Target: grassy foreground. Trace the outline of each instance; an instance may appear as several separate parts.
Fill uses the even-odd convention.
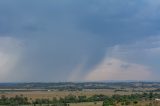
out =
[[[86,102],[82,103],[70,103],[70,106],[102,106],[103,102],[95,102],[97,103],[91,102]]]

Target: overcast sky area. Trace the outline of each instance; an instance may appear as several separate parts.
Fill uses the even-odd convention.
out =
[[[96,81],[119,80],[117,81],[126,80],[143,80],[160,81],[160,4],[160,0],[1,0],[0,3],[0,82],[48,82],[71,81]]]

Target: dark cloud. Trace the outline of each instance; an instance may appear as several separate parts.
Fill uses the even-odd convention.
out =
[[[158,13],[157,15],[153,14],[153,12],[158,10],[158,7],[156,10],[152,9],[154,7],[149,4],[151,2],[148,0],[126,0],[122,1],[116,0],[103,0],[99,1],[95,0],[78,1],[70,0],[49,0],[45,1],[39,0],[29,0],[25,1],[19,0],[9,1],[11,0],[7,0],[3,1],[0,1],[0,36],[5,37],[10,37],[22,40],[25,51],[23,55],[19,61],[19,65],[16,66],[14,70],[19,70],[17,72],[26,74],[25,78],[21,80],[34,81],[54,81],[67,80],[69,76],[76,67],[82,64],[81,73],[78,74],[84,75],[91,69],[101,61],[103,60],[106,55],[106,50],[110,47],[119,44],[126,44],[129,42],[134,42],[141,39],[158,34],[160,26],[158,25],[159,19],[154,17],[159,17]],[[152,11],[146,12],[147,9]],[[20,80],[15,78],[15,81]]]

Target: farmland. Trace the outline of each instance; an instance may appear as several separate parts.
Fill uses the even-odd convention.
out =
[[[23,91],[10,92],[4,91],[6,92],[2,91],[1,90],[0,96],[3,95],[7,96],[8,97],[13,97],[17,95],[21,95],[21,94],[25,96],[26,97],[34,99],[39,98],[47,98],[52,99],[54,97],[58,98],[63,97],[64,97],[70,94],[78,96],[82,96],[86,95],[88,97],[95,95],[99,95],[101,94],[110,96],[114,94],[118,94],[125,95],[132,94],[132,92],[125,92],[121,91],[117,92],[114,92],[114,90],[101,89],[97,89],[95,90],[94,89],[90,90],[76,91],[25,91],[21,92]]]
[[[44,105],[46,104],[50,105],[55,104],[55,106],[63,106],[67,105],[72,106],[103,106],[101,105],[108,106],[139,106],[148,106],[150,103],[150,106],[160,106],[159,102],[155,101],[156,98],[160,98],[160,84],[157,82],[125,82],[99,83],[95,83],[90,83],[41,83],[32,83],[4,84],[0,84],[0,90],[1,104],[9,104],[8,102],[4,102],[4,100],[6,100],[14,102],[14,100],[21,104],[25,101],[27,101],[23,103],[27,105],[38,104]],[[21,99],[22,103],[17,101]],[[110,105],[107,104],[110,103]],[[110,101],[105,101],[108,100]]]

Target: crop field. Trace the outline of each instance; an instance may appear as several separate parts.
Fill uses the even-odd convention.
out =
[[[0,102],[2,105],[7,103],[12,104],[12,103],[16,104],[20,104],[24,106],[55,106],[102,106],[104,103],[104,106],[160,106],[160,101],[155,101],[155,99],[160,98],[160,84],[158,83],[59,83],[53,84],[48,83],[46,84],[29,83],[25,84],[21,84],[12,86],[1,86],[0,89]]]
[[[70,95],[81,96],[85,96],[89,97],[95,95],[99,95],[101,94],[110,96],[116,94],[124,95],[128,95],[136,92],[127,91],[129,92],[120,91],[118,92],[114,92],[114,90],[104,89],[99,89],[95,90],[93,89],[91,90],[75,91],[29,91],[21,92],[23,91],[13,92],[15,91],[11,92],[2,92],[1,91],[0,96],[5,95],[7,97],[15,97],[17,95],[22,95],[26,97],[35,100],[33,99],[42,98],[47,98],[52,99],[54,97],[58,98],[62,97],[62,98],[66,96],[72,94]]]

